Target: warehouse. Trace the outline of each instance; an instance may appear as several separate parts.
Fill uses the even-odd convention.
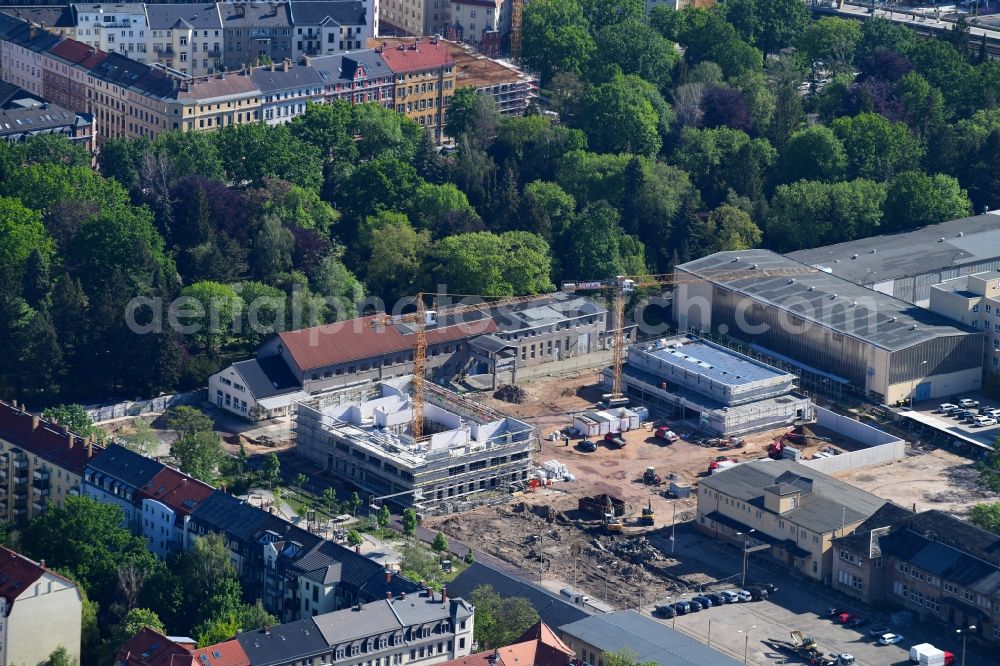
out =
[[[923,307],[928,306],[931,286],[952,278],[1000,268],[1000,210],[986,214],[954,220],[906,232],[871,237],[790,253],[789,258],[821,269],[852,282]]]
[[[703,281],[679,285],[675,293],[674,316],[681,330],[707,331],[744,340],[766,355],[781,359],[805,371],[823,374],[883,403],[893,404],[913,396],[917,401],[978,390],[982,382],[981,362],[984,341],[981,333],[911,304],[819,270],[791,277],[774,273],[806,266],[765,249],[719,253],[678,266],[675,271],[683,281],[699,276]],[[749,271],[760,271],[761,277],[745,277]],[[737,275],[722,275],[733,270]]]
[[[378,383],[298,405],[295,427],[297,454],[378,498],[392,497],[395,504],[427,506],[527,480],[531,462],[530,452],[537,439],[534,429],[528,424],[477,404],[433,384],[424,383],[424,437],[412,438],[413,401],[409,393],[410,381],[406,379]]]
[[[813,411],[810,398],[793,393],[796,376],[693,336],[676,336],[629,348],[622,378],[624,392],[633,400],[646,406],[654,416],[690,422],[691,426],[711,435],[721,437],[744,434],[812,419]],[[605,373],[605,381],[610,384],[610,370]]]

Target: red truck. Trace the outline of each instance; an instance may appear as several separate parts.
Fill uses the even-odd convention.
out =
[[[609,432],[604,437],[605,441],[609,444],[617,448],[623,448],[627,443],[622,436],[621,433]]]

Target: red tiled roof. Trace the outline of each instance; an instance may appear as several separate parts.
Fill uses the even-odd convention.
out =
[[[9,609],[17,597],[33,584],[45,573],[46,569],[41,564],[29,559],[10,549],[0,546],[0,596],[6,600]]]
[[[94,454],[102,452],[104,447],[89,443],[80,436],[69,433],[56,424],[37,417],[26,411],[0,400],[0,439],[8,442],[44,459],[54,465],[81,476],[87,464]]]
[[[381,56],[392,70],[397,73],[430,70],[452,63],[452,58],[446,45],[440,42],[436,44],[431,41],[414,41],[388,46],[381,51]]]
[[[71,39],[65,39],[52,47],[49,52],[56,56],[73,63],[78,63],[83,64],[88,61],[84,66],[91,67],[107,57],[107,53],[97,49],[87,44]]]
[[[200,666],[250,666],[250,660],[238,641],[234,639],[221,643],[196,650],[192,653]]]
[[[193,649],[181,645],[152,629],[144,628],[128,641],[116,652],[114,663],[129,666],[200,666],[193,655]]]
[[[172,509],[178,514],[178,518],[184,515],[190,515],[198,505],[214,491],[213,487],[170,467],[165,467],[139,489],[139,496],[159,501]]]
[[[306,371],[352,361],[410,350],[413,345],[413,333],[401,334],[396,326],[376,327],[370,326],[375,317],[364,317],[321,326],[279,333],[279,337],[300,370]],[[496,331],[496,324],[490,317],[478,320],[426,330],[427,345],[449,342]]]
[[[495,662],[495,666],[568,666],[575,653],[544,623],[538,622],[530,628],[514,644],[444,662],[438,666],[487,666]]]

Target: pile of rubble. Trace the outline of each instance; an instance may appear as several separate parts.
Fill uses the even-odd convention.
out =
[[[659,550],[655,547],[644,537],[614,540],[609,544],[608,549],[620,558],[633,562],[640,563],[660,559],[661,555]]]
[[[525,402],[527,398],[527,393],[520,386],[506,384],[499,387],[493,394],[493,398],[506,402],[516,404],[521,404]]]

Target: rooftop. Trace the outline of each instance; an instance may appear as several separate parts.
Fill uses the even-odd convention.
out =
[[[254,396],[258,400],[299,390],[300,385],[281,356],[275,356],[262,357],[234,363],[233,367],[243,379],[248,389]]]
[[[220,12],[216,3],[203,3],[199,4],[145,4],[148,25],[151,30],[166,30],[175,28],[221,29],[222,25]]]
[[[139,493],[140,497],[156,500],[171,508],[180,516],[191,515],[198,505],[212,494],[214,488],[171,467],[164,467],[140,488]]]
[[[221,74],[206,78],[193,79],[182,85],[176,96],[179,101],[212,102],[218,100],[236,99],[260,94],[259,89],[250,76],[234,73],[229,75]]]
[[[220,2],[218,6],[222,19],[224,28],[240,28],[249,27],[258,29],[288,27],[292,24],[288,3],[282,2],[242,2],[238,3]]]
[[[787,492],[791,486],[797,487],[801,493],[797,507],[781,514],[784,519],[822,534],[838,530],[845,524],[866,520],[885,504],[885,500],[850,484],[790,460],[760,460],[742,463],[702,479],[700,484],[760,509],[765,507],[765,492]]]
[[[53,46],[48,52],[70,63],[77,64],[86,69],[92,69],[104,59],[109,54],[85,43],[72,39],[66,39]]]
[[[118,649],[115,655],[114,663],[129,666],[204,666],[195,661],[192,655],[193,645],[181,644],[162,634],[150,628],[144,628]]]
[[[438,666],[567,666],[575,653],[543,622],[538,622],[527,630],[520,638],[511,645],[470,655],[445,662]],[[496,661],[492,661],[495,655]]]
[[[299,88],[303,86],[310,86],[322,89],[324,81],[318,72],[312,67],[294,65],[286,70],[283,66],[253,68],[249,77],[255,85],[265,94]],[[309,0],[313,3],[317,0]]]
[[[707,280],[765,303],[803,319],[892,351],[898,350],[941,337],[973,335],[975,331],[957,325],[947,318],[893,297],[874,291],[822,270],[790,277],[776,274],[783,269],[803,268],[802,263],[767,250],[756,250],[721,252],[677,266],[678,271],[701,276]],[[775,271],[776,275],[762,278],[725,277],[725,271]]]
[[[483,56],[474,52],[463,44],[443,39],[437,41],[452,59],[456,76],[456,87],[469,86],[481,88],[507,83],[527,82],[534,83],[534,79],[510,64]],[[371,48],[384,47],[386,51],[402,44],[409,45],[413,43],[413,38],[396,38],[380,36],[368,39],[367,45]],[[493,6],[494,2],[488,2],[489,6]],[[426,42],[421,41],[421,46]]]
[[[630,610],[626,610],[592,616],[558,628],[562,636],[571,636],[594,647],[603,652],[616,652],[626,648],[633,652],[638,663],[650,662],[662,666],[722,666],[735,665],[739,663],[728,656],[712,649],[701,642]]]
[[[294,622],[269,627],[239,634],[236,638],[251,663],[255,666],[269,666],[273,664],[295,663],[298,659],[309,657],[325,650],[329,645],[312,617]]]
[[[6,547],[0,546],[0,597],[6,601],[8,609],[23,592],[46,573],[63,578],[45,567],[44,562],[36,562]]]
[[[191,652],[197,666],[250,666],[250,660],[237,640],[233,639],[228,641],[197,649]]]
[[[3,7],[0,11],[15,17],[29,21],[37,25],[49,28],[70,28],[75,26],[75,21],[69,4],[61,5],[26,7]]]
[[[311,0],[292,0],[289,5],[293,23],[298,26],[305,25],[337,25],[344,26],[365,25],[367,21],[364,3],[356,0],[339,0],[330,2]]]
[[[99,455],[104,449],[100,446],[89,442],[77,435],[70,433],[55,423],[36,417],[24,409],[0,400],[0,439],[20,448],[76,475],[82,475],[93,455]]]
[[[696,339],[679,337],[660,341],[645,349],[646,353],[662,361],[692,374],[704,376],[726,385],[735,386],[775,379],[793,378],[789,374],[760,362],[709,343]]]
[[[416,38],[378,38],[374,41],[386,44],[381,51],[382,56],[394,72],[399,73],[427,71],[437,69],[454,64],[454,59],[443,40],[436,40]]]
[[[88,468],[101,473],[136,489],[141,488],[166,466],[155,460],[145,457],[118,444],[111,444],[106,450],[94,456],[87,466]]]
[[[357,79],[367,79],[392,77],[393,73],[380,54],[373,50],[363,50],[325,56],[311,57],[307,58],[307,64],[311,65],[319,74],[324,82],[353,81]]]
[[[796,261],[830,270],[835,275],[859,284],[872,284],[887,280],[933,272],[1000,257],[1000,219],[996,212],[954,220],[910,231],[883,235],[789,253],[788,257]]]

